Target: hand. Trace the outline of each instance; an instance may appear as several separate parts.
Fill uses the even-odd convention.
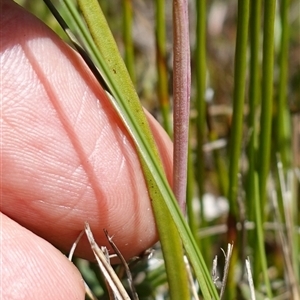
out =
[[[2,299],[84,299],[84,289],[81,277],[76,269],[56,247],[66,252],[70,250],[72,244],[84,227],[84,222],[88,221],[98,245],[108,245],[102,229],[107,229],[122,253],[127,259],[142,252],[158,239],[150,201],[140,165],[133,143],[101,88],[77,54],[39,21],[12,2],[3,0],[0,7],[1,55],[1,214]],[[149,116],[149,122],[158,145],[168,178],[171,178],[172,171],[171,142],[155,120]],[[83,238],[79,243],[76,254],[87,259],[93,258],[87,239]]]

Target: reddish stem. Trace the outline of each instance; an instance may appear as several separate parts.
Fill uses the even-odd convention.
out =
[[[181,208],[182,212],[185,212],[186,195],[187,173],[188,136],[189,130],[190,89],[190,56],[189,33],[188,10],[188,0],[173,0],[173,34],[174,44],[173,52],[174,56],[173,61],[173,90],[174,112],[174,171],[173,175],[174,187],[174,193]]]

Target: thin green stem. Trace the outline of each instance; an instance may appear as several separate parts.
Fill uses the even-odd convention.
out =
[[[250,69],[249,80],[250,78],[249,87],[249,106],[248,125],[250,137],[248,146],[247,150],[249,165],[246,187],[246,191],[248,216],[248,220],[254,220],[254,203],[253,199],[254,193],[254,172],[256,167],[255,162],[255,153],[257,149],[257,121],[256,117],[257,109],[257,105],[259,104],[260,94],[260,64],[259,55],[260,43],[261,21],[261,1],[259,0],[257,1],[251,1],[250,30]]]
[[[236,233],[235,224],[238,216],[237,201],[239,164],[242,145],[243,121],[245,90],[246,69],[247,55],[248,28],[249,14],[249,0],[239,0],[238,5],[238,13],[237,30],[236,45],[235,60],[234,81],[233,108],[232,127],[230,139],[229,158],[229,180],[228,197],[230,208],[228,219],[228,225],[229,229],[228,234],[229,242],[235,242],[238,246],[238,242],[235,241],[236,237]],[[227,295],[227,299],[236,299],[236,289],[235,287],[236,283],[234,279],[234,270],[237,258],[237,249],[234,247],[231,262],[228,277],[228,283],[226,291]]]
[[[274,298],[272,296],[271,287],[269,279],[267,264],[265,248],[264,247],[264,237],[263,222],[262,215],[260,209],[260,198],[259,191],[258,176],[256,172],[255,173],[254,191],[255,211],[256,230],[257,236],[257,243],[259,254],[258,253],[260,260],[261,264],[261,268],[263,275],[264,282],[266,287],[268,298],[270,299]]]
[[[246,66],[247,58],[248,23],[249,17],[249,0],[239,0],[238,5],[238,18],[237,31],[236,44],[235,61],[234,82],[233,107],[232,128],[230,140],[229,167],[229,184],[228,197],[230,205],[230,211],[232,215],[237,216],[237,207],[236,202],[237,196],[238,182],[239,164],[242,145],[243,116],[245,93]]]
[[[288,20],[288,12],[290,1],[288,0],[281,0],[280,5],[281,37],[279,59],[279,65],[280,71],[278,93],[277,122],[276,133],[278,150],[280,154],[280,159],[282,163],[282,173],[287,176],[288,179],[286,180],[287,190],[283,192],[288,194],[291,190],[291,206],[287,205],[286,200],[282,206],[284,209],[286,217],[287,231],[287,235],[289,243],[289,247],[291,252],[291,267],[293,268],[292,272],[289,272],[289,279],[292,284],[291,292],[294,298],[299,298],[300,291],[299,286],[299,268],[297,268],[298,261],[297,257],[299,253],[299,234],[297,234],[297,225],[298,203],[295,196],[297,192],[293,188],[293,180],[291,174],[292,158],[291,147],[292,143],[291,134],[291,118],[288,109],[287,86],[288,88],[288,64],[289,60],[288,56],[290,32],[290,26]]]
[[[274,56],[274,25],[276,1],[272,0],[265,0],[264,5],[264,23],[263,52],[262,75],[262,90],[261,113],[260,124],[261,130],[260,134],[258,155],[259,159],[258,162],[259,184],[261,207],[261,212],[265,221],[265,215],[264,215],[266,199],[266,189],[267,179],[270,167],[271,132],[271,128],[273,107],[273,78]]]
[[[250,71],[249,78],[250,76],[249,91],[249,106],[248,125],[250,137],[249,143],[247,149],[247,151],[249,166],[246,183],[246,190],[247,216],[248,220],[253,221],[255,220],[255,201],[253,201],[255,194],[254,184],[255,184],[256,157],[255,156],[257,149],[258,132],[257,123],[256,112],[260,97],[260,67],[259,52],[261,44],[260,42],[261,22],[261,0],[256,1],[251,1],[250,30]],[[255,285],[257,285],[259,280],[259,273],[261,269],[259,251],[254,251],[253,256],[254,254],[253,263],[254,261],[253,276]],[[249,241],[256,239],[256,232],[249,232]]]
[[[196,175],[198,186],[199,197],[201,208],[201,222],[202,226],[205,226],[205,221],[203,203],[202,199],[204,192],[204,183],[205,177],[203,148],[205,132],[206,132],[206,105],[205,101],[206,83],[206,1],[197,1],[197,22],[196,33],[197,37],[196,42],[195,56],[196,66],[196,95],[195,104],[197,112],[196,126],[197,132],[197,164]]]
[[[200,240],[198,238],[198,220],[195,214],[194,208],[193,208],[194,188],[194,171],[192,157],[192,150],[190,146],[189,148],[188,159],[188,163],[187,192],[187,214],[188,218],[189,226],[193,235],[196,240]]]
[[[260,130],[258,156],[257,162],[258,166],[259,186],[259,192],[260,206],[256,208],[256,214],[260,212],[260,218],[256,217],[257,222],[256,226],[261,226],[266,219],[265,209],[266,197],[266,191],[267,179],[269,171],[270,161],[271,139],[271,130],[273,103],[273,77],[274,55],[274,25],[276,1],[272,0],[265,0],[264,5],[264,22],[263,51],[262,74],[262,94],[261,107]],[[272,299],[272,294],[268,278],[267,277],[267,263],[266,263],[264,246],[261,241],[258,245],[260,254],[258,261],[260,261],[261,268],[264,275],[265,285],[266,283],[268,297]],[[255,274],[258,274],[259,267],[257,262],[256,264],[255,269]]]
[[[229,180],[228,177],[228,171],[227,162],[219,149],[214,149],[213,152],[214,163],[216,167],[217,179],[217,180],[221,195],[227,195],[228,191]],[[209,131],[208,137],[210,142],[212,142],[217,141],[218,137],[218,135],[214,128],[213,128],[211,120],[211,116],[207,115],[208,132]]]
[[[280,71],[278,91],[278,99],[277,114],[276,129],[275,127],[278,148],[281,158],[282,163],[285,170],[291,166],[291,157],[292,157],[290,149],[291,147],[291,121],[289,117],[289,113],[287,107],[287,87],[288,61],[289,63],[288,55],[289,33],[288,14],[289,0],[282,0],[280,7],[281,33],[281,37],[279,59],[279,67]]]
[[[172,132],[170,124],[170,106],[168,88],[167,60],[166,59],[166,40],[165,17],[165,1],[156,0],[156,60],[158,76],[158,88],[157,86],[158,96],[163,122],[163,126],[167,133],[171,136]]]

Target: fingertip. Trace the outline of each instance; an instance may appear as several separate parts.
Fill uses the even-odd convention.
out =
[[[5,78],[8,85],[6,92],[14,101],[15,105],[8,104],[5,127],[3,159],[5,173],[3,209],[4,213],[61,249],[68,251],[85,221],[89,221],[99,245],[108,245],[101,229],[105,228],[115,237],[115,241],[125,257],[129,258],[140,253],[157,241],[157,232],[145,181],[134,145],[103,93],[77,55],[36,19],[29,15],[23,17],[23,11],[15,11],[18,18],[12,19],[6,31],[6,38],[17,45],[7,51],[2,61],[10,72],[5,71]],[[172,181],[172,171],[171,142],[156,121],[149,116],[150,122],[165,168],[168,180]],[[81,241],[78,250],[78,255],[89,257],[86,252],[90,250],[87,242]],[[60,234],[63,226],[64,232]]]
[[[75,266],[60,252],[47,242],[32,233],[1,213],[1,218],[2,232],[1,239],[2,277],[2,299],[53,299],[84,299],[85,292],[82,278]]]

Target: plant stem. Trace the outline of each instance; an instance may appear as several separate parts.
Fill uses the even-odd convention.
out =
[[[166,41],[165,18],[165,1],[156,0],[156,60],[158,75],[158,89],[157,87],[159,101],[162,115],[163,122],[163,126],[167,133],[171,136],[172,132],[170,124],[170,116],[169,118],[170,110],[169,98],[168,87],[168,76],[167,72],[166,51]]]
[[[254,188],[255,181],[256,161],[256,157],[258,133],[256,113],[257,106],[260,101],[260,68],[259,51],[260,47],[261,19],[261,0],[256,1],[251,1],[250,30],[250,53],[249,96],[249,105],[248,126],[250,133],[250,137],[247,152],[249,164],[245,188],[246,188],[247,217],[249,221],[255,221],[255,201],[253,201],[255,194],[255,186]],[[254,276],[253,276],[255,285],[257,285],[259,280],[259,274],[261,267],[259,251],[254,251],[253,255],[254,255],[253,259],[254,269],[253,267]],[[255,241],[257,236],[255,232],[249,232],[249,241]]]
[[[259,198],[259,192],[258,177],[256,171],[255,174],[254,191],[255,197],[254,195],[255,207],[255,215],[256,225],[257,241],[258,255],[260,259],[261,264],[261,268],[263,275],[264,282],[266,287],[268,298],[270,299],[274,298],[272,296],[271,287],[268,274],[267,262],[266,258],[266,254],[264,246],[264,237],[263,222],[262,215],[260,209],[259,203],[261,202]]]
[[[258,161],[259,190],[260,208],[256,207],[256,214],[259,209],[260,217],[257,221],[256,226],[261,226],[266,219],[265,209],[266,197],[266,191],[267,179],[269,171],[270,161],[271,139],[271,134],[273,91],[273,77],[274,55],[274,25],[276,1],[272,0],[264,0],[264,25],[263,48],[262,77],[262,93],[261,110],[260,127],[261,129],[259,138]],[[264,275],[264,278],[267,289],[267,294],[269,298],[272,298],[271,287],[267,275],[267,266],[263,251],[264,245],[259,244],[260,258],[262,271]],[[255,273],[257,273],[257,265]]]
[[[190,91],[190,55],[188,11],[188,0],[174,0],[173,3],[173,50],[174,54],[173,67],[173,81],[174,123],[174,166],[173,177],[174,193],[177,200],[182,211],[185,212],[186,194],[187,172],[188,138],[189,126]]]
[[[204,208],[202,199],[204,192],[204,180],[205,176],[204,169],[204,159],[203,148],[206,124],[205,120],[206,110],[205,98],[206,86],[206,1],[197,1],[197,24],[196,33],[197,37],[196,44],[195,56],[196,64],[196,101],[197,117],[196,121],[197,135],[197,169],[196,173],[198,186],[199,197],[201,208],[201,220],[202,226],[205,226]]]
[[[243,124],[243,115],[245,92],[246,65],[247,57],[248,19],[249,21],[249,0],[239,0],[238,5],[238,18],[237,31],[236,44],[235,61],[234,82],[233,109],[232,124],[232,128],[230,140],[230,155],[229,159],[230,163],[229,168],[229,183],[228,198],[230,205],[230,210],[233,215],[237,216],[237,208],[236,203],[238,184],[239,163],[241,151],[242,134]]]
[[[249,167],[247,179],[246,190],[248,218],[250,220],[254,220],[254,201],[252,200],[254,195],[254,182],[255,160],[255,153],[257,146],[257,137],[256,114],[257,105],[258,105],[260,97],[260,85],[259,54],[260,43],[261,21],[261,1],[260,0],[256,1],[251,1],[250,30],[250,53],[249,96],[249,105],[248,126],[250,133],[250,137],[247,151],[249,164]]]
[[[236,230],[236,226],[235,224],[238,216],[237,203],[238,179],[240,155],[241,151],[243,127],[243,115],[245,92],[246,66],[247,58],[248,23],[249,17],[249,0],[240,0],[238,3],[238,13],[237,30],[236,45],[235,60],[234,83],[233,106],[232,129],[230,138],[229,169],[229,179],[228,198],[230,207],[228,219],[228,225],[229,229],[228,233],[229,243],[233,242],[238,245],[238,244],[235,240],[237,235]],[[237,255],[237,249],[234,247],[228,276],[227,295],[226,299],[236,299],[236,293],[234,275],[234,269],[236,265]]]
[[[194,187],[194,171],[192,159],[192,151],[190,146],[189,145],[188,160],[188,164],[187,185],[187,214],[189,226],[194,237],[196,241],[199,241],[198,234],[198,219],[195,212],[193,207]]]
[[[279,62],[280,74],[279,78],[277,110],[276,111],[277,120],[275,130],[276,130],[277,146],[281,157],[280,158],[283,164],[284,170],[291,167],[291,157],[292,157],[290,149],[291,143],[291,122],[288,111],[287,106],[287,87],[288,61],[289,63],[288,54],[289,30],[288,18],[288,14],[289,0],[282,0],[280,6],[281,28],[281,37],[279,58]]]
[[[258,166],[259,180],[259,184],[261,207],[261,212],[263,215],[263,220],[265,220],[264,211],[265,211],[266,195],[266,186],[270,163],[271,135],[272,107],[273,93],[273,77],[274,55],[274,24],[276,1],[272,0],[265,0],[264,5],[264,28],[263,51],[262,88],[261,116],[260,121],[261,129],[259,143],[259,154],[258,152],[259,159]]]

